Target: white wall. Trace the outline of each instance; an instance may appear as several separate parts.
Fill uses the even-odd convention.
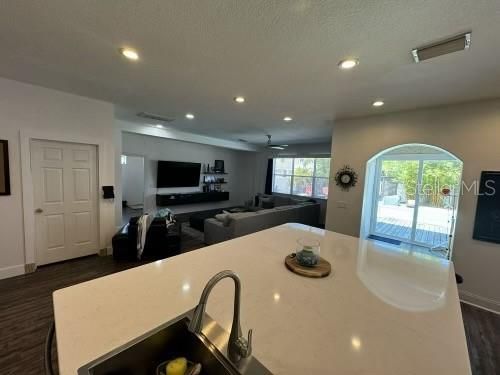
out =
[[[333,167],[331,171],[330,194],[326,225],[327,229],[354,236],[359,236],[366,162],[377,153],[390,147],[402,144],[419,143],[437,146],[449,151],[463,161],[463,179],[468,185],[479,178],[482,170],[500,170],[500,100],[490,100],[437,108],[404,112],[340,121],[335,123],[332,138]],[[495,310],[500,311],[500,245],[473,240],[472,236],[477,198],[472,192],[465,192],[460,200],[456,229],[453,258],[457,272],[463,276],[465,281],[459,288],[463,299]],[[358,185],[346,192],[341,191],[332,180],[335,172],[345,164],[351,165],[359,174]],[[347,203],[347,208],[339,208],[337,204],[340,200]]]
[[[28,137],[61,140],[86,143],[101,144],[100,153],[99,175],[101,185],[114,185],[113,115],[113,105],[103,102],[0,78],[0,139],[7,139],[9,143],[11,186],[12,196],[0,196],[0,211],[2,215],[0,226],[0,278],[12,276],[23,273],[25,263],[34,263],[34,259],[29,252],[25,253],[25,246],[32,249],[33,238],[28,236],[25,244],[24,225],[33,230],[31,223],[23,223],[23,206],[21,176],[21,140],[25,146]],[[109,243],[114,230],[114,203],[100,200],[100,246],[104,249]],[[32,208],[25,205],[25,209],[29,212]],[[24,151],[24,157],[30,158]],[[30,176],[28,169],[25,175]]]
[[[226,207],[232,205],[241,205],[246,200],[251,198],[251,189],[253,177],[248,168],[253,160],[251,151],[238,151],[219,147],[151,136],[122,132],[122,154],[144,155],[145,185],[145,212],[154,213],[156,209],[156,194],[168,192],[187,192],[198,191],[202,190],[201,183],[198,188],[194,187],[162,189],[156,189],[157,160],[194,162],[213,165],[215,159],[225,160],[225,169],[228,175],[224,176],[229,184],[223,185],[224,189],[230,193],[230,200],[196,205],[197,209],[216,207]],[[195,209],[192,205],[172,206],[178,212]]]
[[[122,171],[122,177],[121,181],[122,191],[122,200],[126,200],[128,205],[136,205],[144,203],[144,159],[145,158],[131,155],[127,155],[127,163],[121,165]]]

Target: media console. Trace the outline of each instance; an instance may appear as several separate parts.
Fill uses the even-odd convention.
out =
[[[156,205],[166,207],[164,206],[169,206],[187,204],[208,202],[225,201],[229,200],[229,192],[223,192],[213,191],[211,192],[204,192],[182,193],[160,194],[156,194]]]

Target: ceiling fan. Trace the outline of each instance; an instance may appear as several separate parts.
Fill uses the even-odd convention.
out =
[[[267,135],[268,140],[267,143],[267,147],[268,149],[283,150],[289,145],[285,144],[273,144],[271,140],[272,135]]]

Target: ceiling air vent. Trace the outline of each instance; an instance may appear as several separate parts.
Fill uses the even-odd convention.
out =
[[[160,121],[168,123],[172,122],[175,120],[172,118],[170,118],[159,115],[146,112],[140,112],[136,114],[139,117],[157,121]]]
[[[470,47],[471,39],[471,32],[467,32],[445,40],[429,45],[418,48],[412,50],[412,54],[415,61],[417,63],[421,61],[426,60],[443,55],[467,49]]]

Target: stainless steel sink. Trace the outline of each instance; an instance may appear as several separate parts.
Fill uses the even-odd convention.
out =
[[[201,374],[206,375],[267,375],[272,373],[263,366],[255,357],[244,358],[236,364],[228,360],[227,352],[228,333],[205,313],[203,320],[202,334],[193,333],[188,330],[188,326],[193,314],[192,310],[97,359],[82,367],[78,371],[78,375],[111,375],[115,374],[126,375],[155,375],[157,365],[166,360],[178,357],[184,357],[196,363],[201,363],[203,368]]]

